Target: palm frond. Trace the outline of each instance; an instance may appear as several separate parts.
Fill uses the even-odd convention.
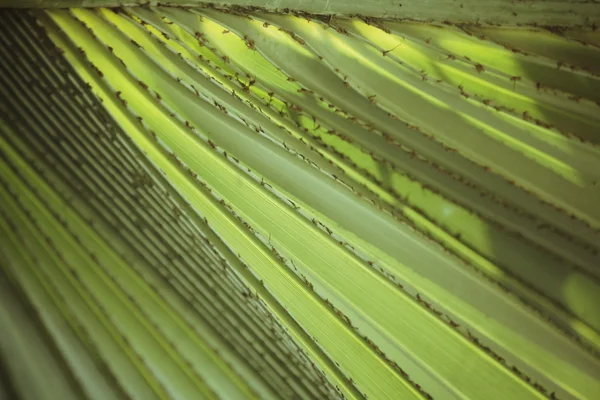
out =
[[[337,18],[218,8],[133,7],[117,8],[8,11],[1,15],[0,52],[14,62],[1,64],[2,130],[2,286],[2,357],[18,391],[28,398],[258,398],[415,398],[458,399],[593,398],[600,390],[600,256],[599,59],[596,33],[569,30]],[[45,387],[39,371],[42,367],[53,372]]]

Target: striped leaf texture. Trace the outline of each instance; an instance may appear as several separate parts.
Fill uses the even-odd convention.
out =
[[[209,2],[201,0],[28,0],[0,0],[0,6],[23,8],[119,7],[150,6],[187,7],[210,6],[228,6],[243,7],[272,12],[287,13],[291,10],[310,13],[343,16],[357,15],[390,19],[412,19],[422,21],[444,21],[498,24],[519,24],[549,26],[574,26],[591,28],[600,24],[600,9],[596,0],[530,0],[524,1],[502,0],[376,0],[213,0]]]
[[[207,6],[203,8],[152,7],[2,11],[0,15],[0,150],[1,156],[0,251],[0,397],[32,399],[252,399],[594,399],[600,392],[600,37],[594,29],[518,27],[382,20],[370,17],[343,18],[303,13],[269,13],[255,8]]]

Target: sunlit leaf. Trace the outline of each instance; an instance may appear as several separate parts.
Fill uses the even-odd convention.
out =
[[[0,65],[2,183],[0,285],[3,307],[0,311],[0,360],[6,360],[11,384],[25,398],[281,398],[592,399],[600,390],[600,185],[599,49],[593,35],[561,30],[331,17],[212,6],[208,8],[142,7],[7,11],[0,16],[0,56],[14,61]]]

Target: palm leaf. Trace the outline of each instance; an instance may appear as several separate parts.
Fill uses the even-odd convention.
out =
[[[26,398],[436,398],[591,398],[600,391],[599,233],[599,51],[593,31],[432,23],[271,13],[261,9],[211,7],[205,8],[152,7],[7,11],[2,14],[0,51],[15,62],[2,65],[2,260],[2,355],[12,389]]]

